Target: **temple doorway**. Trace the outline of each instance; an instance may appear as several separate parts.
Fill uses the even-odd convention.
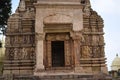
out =
[[[52,41],[51,45],[52,55],[52,67],[64,67],[65,66],[65,62],[64,49],[64,41]]]

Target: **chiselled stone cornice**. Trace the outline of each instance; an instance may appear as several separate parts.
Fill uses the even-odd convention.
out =
[[[25,35],[34,35],[36,33],[32,32],[33,33],[29,32],[31,33],[27,32],[29,33],[6,33],[6,36],[12,36]]]
[[[17,45],[7,45],[4,47],[9,48],[13,48],[26,47],[35,47],[35,44],[21,44]]]
[[[83,32],[83,34],[87,34],[86,35],[88,34],[95,35],[104,35],[104,32]]]
[[[80,9],[81,8],[82,10],[83,6],[81,5],[79,4],[81,3],[71,2],[73,3],[69,2],[46,2],[42,1],[34,4],[36,6],[34,7],[39,7],[43,8],[41,7],[46,8],[63,8],[61,9],[67,8]]]

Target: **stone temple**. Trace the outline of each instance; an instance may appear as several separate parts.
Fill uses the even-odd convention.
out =
[[[89,0],[20,0],[20,1],[19,5],[14,14],[12,14],[8,20],[8,27],[6,33],[6,46],[4,66],[3,74],[24,74],[37,75],[62,74],[96,74],[101,72],[106,74],[108,73],[107,68],[105,63],[106,61],[104,49],[104,44],[105,46],[103,34],[104,36],[103,27],[104,27],[103,23],[103,19],[98,15],[96,11],[92,10],[91,5]]]

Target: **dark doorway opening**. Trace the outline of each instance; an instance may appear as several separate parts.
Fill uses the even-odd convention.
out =
[[[52,45],[51,43],[52,49],[52,67],[64,67],[65,65],[65,60],[64,56],[65,58],[64,53],[64,41],[52,41]]]

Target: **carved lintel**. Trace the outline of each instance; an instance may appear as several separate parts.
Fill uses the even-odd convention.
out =
[[[48,35],[47,35],[46,39],[49,40],[69,40],[69,35],[67,34],[50,34]]]

